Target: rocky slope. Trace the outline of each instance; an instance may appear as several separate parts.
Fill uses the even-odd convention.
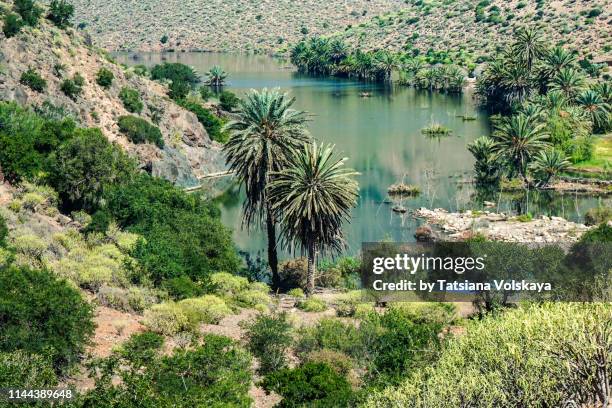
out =
[[[69,113],[83,126],[100,128],[110,141],[116,142],[132,155],[138,158],[143,167],[148,169],[154,175],[166,178],[183,186],[192,186],[198,184],[197,177],[204,174],[221,170],[223,166],[220,154],[220,145],[210,140],[209,136],[193,114],[175,105],[166,95],[167,91],[164,86],[125,70],[89,43],[88,39],[73,29],[61,30],[42,20],[38,28],[24,27],[19,35],[7,39],[0,31],[0,100],[15,101],[26,106],[41,106],[47,102]],[[151,144],[132,144],[119,132],[117,120],[120,115],[129,115],[118,95],[123,86],[138,90],[145,107],[140,116],[151,122],[155,111],[159,117],[158,125],[165,141],[165,147],[160,149]],[[73,101],[60,90],[60,83],[66,78],[72,78],[77,72],[86,79],[82,94]],[[33,67],[47,82],[46,90],[39,93],[20,83],[21,73]],[[113,72],[115,78],[110,89],[104,89],[96,83],[96,74],[102,66]]]
[[[250,51],[271,52],[299,40],[306,35],[330,34],[346,26],[359,24],[378,14],[399,10],[404,2],[399,0],[304,0],[300,1],[282,0],[263,1],[241,0],[169,0],[165,1],[151,0],[74,0],[77,24],[84,22],[99,46],[109,49],[151,50],[170,49],[195,49],[213,51]],[[160,41],[166,35],[168,40],[164,45]]]
[[[77,23],[84,23],[98,45],[108,49],[154,50],[169,49],[193,49],[217,51],[245,51],[282,52],[306,35],[338,35],[354,45],[369,49],[383,48],[397,51],[412,47],[424,52],[430,49],[457,52],[463,50],[478,56],[495,51],[496,47],[507,38],[517,26],[536,23],[542,26],[552,42],[568,43],[581,51],[592,52],[599,55],[610,53],[611,42],[610,35],[610,0],[379,0],[358,0],[349,2],[342,0],[311,0],[296,2],[286,0],[257,2],[245,0],[170,0],[163,2],[152,0],[75,0]],[[167,35],[167,43],[159,41]]]

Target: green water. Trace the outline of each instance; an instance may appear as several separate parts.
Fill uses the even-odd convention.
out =
[[[478,108],[469,89],[462,95],[447,95],[340,79],[314,78],[295,73],[285,62],[263,56],[250,56],[202,53],[163,54],[118,54],[118,60],[123,63],[153,65],[163,61],[184,63],[192,66],[202,74],[216,63],[229,73],[228,89],[240,95],[250,89],[278,87],[296,97],[296,108],[308,111],[313,115],[309,127],[311,134],[318,140],[335,144],[338,152],[349,158],[348,165],[360,172],[360,199],[351,221],[344,229],[349,246],[348,253],[357,253],[362,242],[390,239],[401,241],[413,241],[414,230],[422,221],[413,219],[408,213],[399,214],[392,211],[392,207],[398,204],[409,210],[420,207],[443,208],[453,211],[483,208],[482,200],[494,201],[497,205],[492,211],[511,212],[530,212],[535,215],[543,214],[560,216],[580,221],[586,210],[599,204],[597,199],[570,195],[534,193],[502,196],[477,194],[467,181],[471,175],[473,160],[465,146],[477,137],[490,134],[490,125],[486,114]],[[227,193],[221,204],[223,222],[234,231],[235,239],[240,248],[252,253],[265,248],[265,235],[257,231],[248,234],[241,229],[241,197],[235,190]],[[387,195],[387,186],[400,181],[418,185],[423,193],[415,198],[408,198],[391,203]],[[452,135],[438,139],[431,139],[421,134],[421,129],[434,121],[452,129]],[[464,121],[459,115],[477,116],[475,121]],[[360,97],[360,92],[371,92],[371,98]]]

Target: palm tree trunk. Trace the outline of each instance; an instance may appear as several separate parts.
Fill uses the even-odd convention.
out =
[[[272,289],[276,290],[280,288],[280,276],[278,272],[278,258],[276,245],[277,243],[276,237],[275,222],[269,203],[266,210],[266,225],[267,229],[268,249],[268,261],[272,274]]]
[[[314,242],[310,242],[308,246],[308,259],[307,276],[307,280],[306,295],[309,296],[313,294],[314,290],[315,283],[316,263],[316,255]]]

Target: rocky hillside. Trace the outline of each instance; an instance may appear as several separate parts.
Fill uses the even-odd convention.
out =
[[[169,0],[165,1],[149,0],[73,0],[76,10],[75,23],[84,22],[99,46],[113,50],[121,49],[140,50],[181,49],[192,49],[215,51],[248,51],[271,52],[297,41],[307,35],[330,34],[345,26],[360,24],[379,14],[399,10],[405,2],[398,0],[304,0],[300,1],[282,0],[263,1],[241,0]]]
[[[516,28],[525,25],[538,25],[548,37],[551,43],[566,44],[582,52],[598,55],[609,53],[612,48],[611,25],[612,2],[608,0],[449,0],[406,0],[407,6],[400,11],[376,16],[366,23],[346,29],[339,36],[352,44],[365,49],[383,48],[397,51],[415,48],[422,52],[432,49],[439,51],[466,51],[477,57],[495,52],[497,47],[506,42]]]
[[[295,2],[286,0],[258,2],[243,0],[215,0],[211,1],[171,0],[163,2],[148,0],[74,0],[77,14],[76,22],[88,28],[97,44],[108,49],[154,50],[169,49],[194,49],[218,51],[247,51],[280,52],[306,35],[339,35],[351,43],[367,49],[383,48],[397,51],[408,48],[417,48],[422,52],[429,49],[457,51],[463,49],[477,56],[494,51],[497,45],[508,37],[516,26],[535,23],[542,26],[553,42],[569,43],[579,49],[599,54],[609,53],[612,46],[610,35],[610,0],[389,0],[328,1],[314,0]]]
[[[0,100],[11,100],[29,106],[55,110],[60,109],[71,114],[82,126],[99,127],[108,139],[121,145],[154,175],[163,177],[184,186],[194,186],[199,175],[220,170],[222,163],[219,152],[220,145],[211,141],[205,130],[193,114],[177,106],[166,95],[167,91],[164,86],[139,76],[115,63],[103,53],[89,43],[88,39],[73,29],[61,30],[42,20],[38,27],[23,27],[20,33],[8,39],[0,31]],[[117,123],[119,116],[130,115],[119,96],[122,88],[137,90],[143,103],[142,113],[135,114],[159,127],[165,143],[163,150],[152,144],[132,144],[119,130]],[[78,73],[85,79],[81,94],[71,99],[60,90],[61,83],[68,78],[73,78]],[[22,74],[32,67],[46,82],[45,90],[38,92],[21,83]],[[108,90],[97,84],[96,76],[101,67],[113,72],[114,79]]]

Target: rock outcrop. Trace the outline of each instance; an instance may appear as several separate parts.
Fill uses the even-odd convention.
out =
[[[487,211],[479,212],[466,211],[462,213],[451,213],[443,209],[432,209],[420,208],[413,213],[416,217],[425,219],[430,224],[437,226],[444,239],[455,240],[462,240],[480,234],[492,240],[511,242],[575,242],[590,228],[582,224],[575,223],[559,217],[551,217],[543,216],[537,219],[522,221],[517,217],[501,213],[496,213]],[[429,240],[434,234],[430,227],[424,228],[420,231],[421,240]],[[430,234],[425,234],[426,230]]]
[[[138,159],[142,166],[154,175],[159,176],[186,187],[197,185],[199,176],[224,169],[220,154],[220,145],[210,139],[206,131],[193,114],[178,106],[166,96],[167,91],[165,87],[117,64],[105,53],[87,44],[87,39],[74,29],[61,30],[41,19],[39,27],[23,27],[20,33],[14,37],[6,39],[0,31],[0,100],[14,101],[20,104],[34,107],[46,105],[62,110],[73,117],[82,126],[99,127],[108,139],[120,145],[129,153]],[[160,127],[166,146],[162,149],[150,144],[133,145],[119,130],[117,120],[119,116],[129,114],[119,97],[119,92],[124,87],[137,90],[141,96],[144,107],[139,116]],[[63,80],[78,73],[85,78],[82,94],[74,100],[65,95],[60,89]],[[20,83],[22,73],[31,68],[35,69],[47,82],[45,90],[39,93]],[[107,90],[97,84],[96,75],[100,68],[106,68],[113,73],[114,79],[111,87]]]

